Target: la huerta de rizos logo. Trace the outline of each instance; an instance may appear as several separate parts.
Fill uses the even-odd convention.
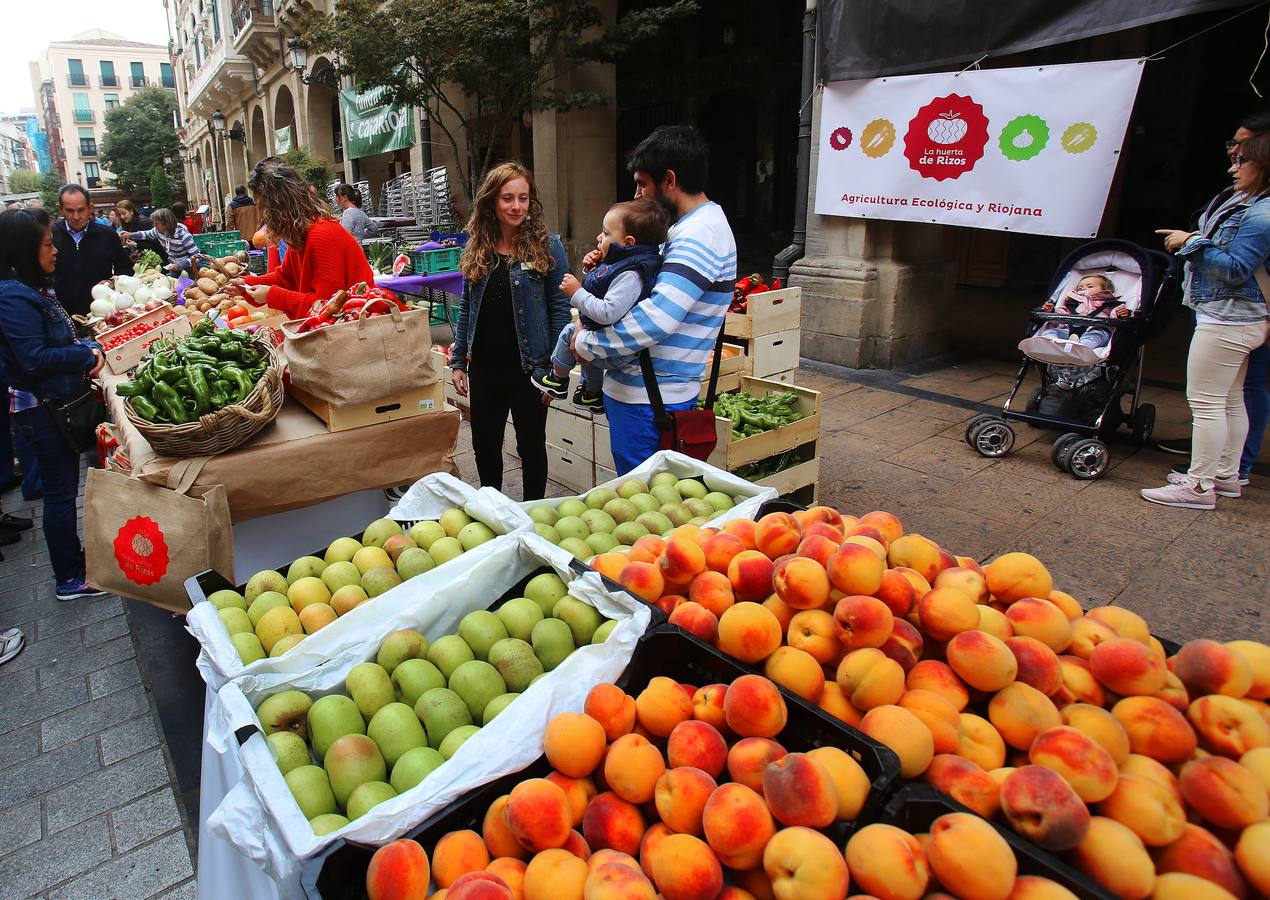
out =
[[[923,177],[941,180],[958,177],[971,170],[982,157],[988,138],[988,121],[981,106],[970,97],[951,94],[934,100],[921,108],[910,122],[904,138],[904,153],[911,167]]]

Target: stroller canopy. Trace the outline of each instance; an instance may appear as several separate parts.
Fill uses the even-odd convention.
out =
[[[1114,239],[1090,241],[1076,249],[1060,264],[1051,282],[1048,298],[1056,302],[1075,287],[1081,278],[1091,275],[1101,275],[1110,279],[1116,286],[1116,293],[1127,307],[1136,313],[1149,313],[1155,304],[1164,275],[1172,273],[1176,265],[1172,257],[1158,251],[1149,250],[1129,241]]]

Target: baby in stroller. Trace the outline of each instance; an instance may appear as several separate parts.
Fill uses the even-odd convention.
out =
[[[1115,285],[1108,276],[1094,274],[1082,277],[1074,289],[1066,294],[1058,303],[1057,311],[1064,314],[1097,317],[1127,317],[1132,313],[1115,292]],[[1087,328],[1078,336],[1068,324],[1047,321],[1037,333],[1039,337],[1060,341],[1076,338],[1080,344],[1093,350],[1099,350],[1111,342],[1111,329],[1093,326]],[[1042,311],[1053,312],[1056,308],[1054,301],[1047,301],[1042,307]]]

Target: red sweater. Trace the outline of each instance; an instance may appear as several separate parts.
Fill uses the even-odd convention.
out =
[[[315,300],[327,300],[337,292],[363,281],[373,285],[374,276],[361,246],[336,220],[322,219],[312,224],[302,248],[289,247],[281,267],[264,275],[246,277],[245,282],[250,285],[270,285],[268,307],[283,311],[293,318],[306,317]]]

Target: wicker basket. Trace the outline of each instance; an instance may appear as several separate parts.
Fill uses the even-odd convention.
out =
[[[123,408],[131,423],[158,454],[170,457],[210,456],[227,452],[242,445],[275,419],[283,405],[284,397],[280,363],[272,343],[258,339],[255,343],[262,352],[267,353],[270,363],[262,378],[242,402],[202,416],[196,422],[174,425],[153,423],[136,414],[126,397]]]

